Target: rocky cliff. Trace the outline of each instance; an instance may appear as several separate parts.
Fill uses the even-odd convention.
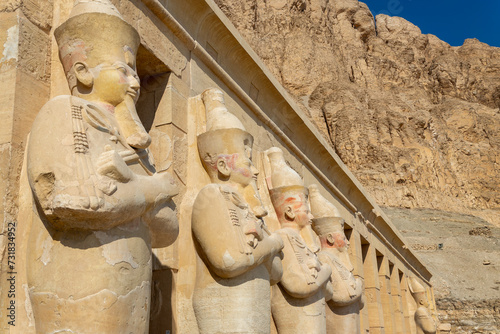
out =
[[[423,35],[418,27],[401,18],[378,15],[375,20],[366,4],[354,0],[278,0],[258,1],[216,0],[220,7],[284,86],[299,102],[308,108],[311,117],[329,139],[340,157],[381,205],[392,206],[435,208],[478,215],[491,222],[500,217],[500,126],[500,48],[491,47],[474,39],[466,40],[462,46],[454,48],[432,35]]]
[[[341,158],[381,206],[405,208],[409,210],[408,219],[412,217],[411,211],[420,208],[435,209],[480,217],[487,224],[500,225],[500,48],[491,47],[474,39],[466,40],[461,47],[452,47],[435,36],[422,34],[419,28],[402,18],[378,15],[375,19],[365,4],[356,0],[214,0],[287,90],[299,103],[330,142]],[[471,298],[458,292],[450,294],[442,293],[437,305],[457,305],[466,300],[476,300],[482,306],[481,297]],[[498,290],[489,289],[488,300],[496,300],[496,314],[500,297]],[[447,317],[463,318],[460,312],[451,310]],[[482,284],[479,273],[476,284]],[[500,254],[496,243],[495,254]],[[455,288],[450,280],[448,287]],[[417,223],[426,224],[421,218]]]

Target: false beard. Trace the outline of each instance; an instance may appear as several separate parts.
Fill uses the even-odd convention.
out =
[[[256,217],[261,218],[267,215],[268,213],[263,204],[261,200],[255,179],[244,189],[244,197],[248,204],[252,212]]]
[[[346,250],[342,252],[338,252],[337,255],[342,264],[350,271],[352,272],[354,269],[354,268],[350,260],[349,254],[347,250]]]
[[[145,149],[151,144],[151,138],[145,129],[137,113],[134,98],[128,94],[122,103],[118,104],[115,109],[115,117],[120,127],[120,129],[128,144],[132,147],[140,149]]]

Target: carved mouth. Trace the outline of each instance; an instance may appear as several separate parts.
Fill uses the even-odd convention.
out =
[[[127,93],[130,96],[134,99],[137,98],[138,95],[138,91],[132,90],[128,90]]]

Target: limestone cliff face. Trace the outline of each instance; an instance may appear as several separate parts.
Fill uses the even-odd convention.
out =
[[[401,18],[378,15],[375,20],[366,4],[354,0],[215,0],[220,7],[294,98],[308,108],[311,118],[331,142],[340,157],[375,198],[380,205],[413,208],[422,207],[474,214],[494,223],[500,216],[500,48],[491,47],[474,39],[466,40],[462,46],[454,48],[432,35],[423,35],[418,27]]]
[[[423,35],[418,27],[401,18],[378,15],[375,19],[366,5],[356,0],[215,0],[219,6],[291,95],[301,104],[344,162],[381,206],[407,208],[403,221],[419,230],[432,231],[429,221],[420,218],[417,208],[436,209],[477,216],[500,227],[500,48],[491,47],[474,39],[466,40],[461,47],[453,47],[431,35]],[[441,321],[452,323],[454,333],[492,333],[498,330],[498,318],[490,312],[499,306],[497,274],[482,263],[477,248],[464,252],[462,242],[451,257],[437,251],[430,254],[417,250],[433,269],[435,289]],[[498,245],[489,242],[472,242],[485,247],[489,255],[498,254]],[[453,229],[447,240],[467,239],[468,235]],[[445,226],[448,218],[444,212],[433,219]],[[417,240],[420,235],[409,228],[407,238]],[[399,217],[389,210],[388,214],[396,223]],[[461,253],[471,255],[470,259],[462,261]],[[470,295],[475,288],[480,294]],[[432,244],[444,243],[440,238]],[[446,244],[447,249],[453,250],[453,245]],[[462,229],[471,225],[465,222]],[[428,241],[429,233],[422,239]]]

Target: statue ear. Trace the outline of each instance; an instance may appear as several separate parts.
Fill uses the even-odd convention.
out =
[[[219,158],[217,161],[217,168],[219,172],[220,173],[224,176],[226,177],[230,176],[231,172],[231,170],[228,166],[226,160],[222,158]]]
[[[328,233],[326,239],[329,245],[333,246],[334,244],[334,238],[332,234],[330,233]]]
[[[287,205],[284,212],[285,218],[292,221],[295,219],[295,214],[291,206]]]
[[[90,88],[93,84],[93,80],[94,78],[92,73],[89,69],[87,64],[83,62],[76,62],[73,66],[75,75],[77,79],[83,86],[88,87]]]

